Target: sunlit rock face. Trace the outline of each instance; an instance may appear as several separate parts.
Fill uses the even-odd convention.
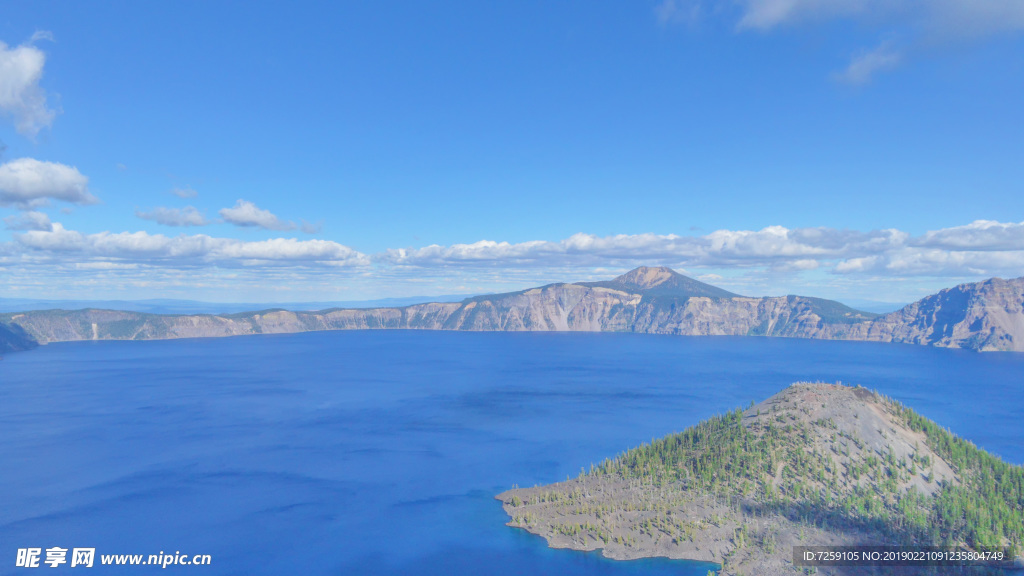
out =
[[[866,324],[857,326],[850,334],[851,339],[909,343],[989,351],[1024,351],[1024,278],[1008,280],[994,278],[978,283],[964,284],[944,290]]]

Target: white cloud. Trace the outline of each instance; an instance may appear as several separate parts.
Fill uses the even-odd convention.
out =
[[[767,30],[781,26],[810,21],[819,21],[843,18],[855,18],[869,23],[886,25],[899,24],[908,25],[930,35],[944,37],[973,37],[1024,30],[1024,4],[1018,0],[771,0],[740,0],[742,12],[737,28]]]
[[[803,271],[814,270],[820,267],[821,263],[817,260],[811,259],[799,259],[797,260],[788,261],[774,267],[774,270],[779,271]]]
[[[844,71],[835,75],[836,79],[844,83],[855,85],[863,85],[870,81],[875,73],[897,67],[902,59],[902,55],[896,51],[887,43],[884,43],[874,50],[860,54],[854,57]]]
[[[921,248],[909,247],[876,256],[852,259],[840,262],[835,267],[835,272],[842,274],[873,274],[885,276],[978,277],[1002,276],[1019,277],[1024,269],[1024,250],[995,252],[951,251]]]
[[[184,199],[196,197],[198,194],[198,192],[190,187],[186,187],[182,188],[175,188],[170,191],[171,194],[180,198]]]
[[[18,215],[10,216],[3,219],[7,230],[13,230],[22,231],[35,230],[48,231],[52,230],[52,224],[47,214],[36,211],[29,211]]]
[[[269,211],[260,208],[253,203],[239,198],[234,207],[221,209],[218,213],[225,221],[242,227],[258,227],[270,230],[292,230],[297,227],[293,222],[281,220]]]
[[[838,262],[835,267],[835,272],[844,274],[919,275],[940,277],[949,276],[992,276],[999,275],[1017,277],[1024,274],[1024,223],[1003,223],[995,221],[979,220],[966,225],[931,231],[915,238],[909,238],[906,243],[875,255],[855,257]]]
[[[871,256],[869,257],[861,257],[849,258],[836,264],[835,271],[839,273],[850,273],[865,272],[874,269],[880,258],[877,256]]]
[[[21,45],[13,48],[0,41],[0,112],[12,118],[18,132],[31,138],[35,137],[42,128],[50,127],[57,112],[47,107],[45,91],[39,86],[43,73],[46,57],[42,51],[30,43]],[[32,36],[32,41],[43,39],[53,40],[49,32],[37,32]]]
[[[322,221],[313,223],[303,220],[301,226],[299,227],[302,232],[308,234],[313,235],[321,233],[323,225]]]
[[[27,250],[27,254],[42,262],[133,261],[149,265],[174,266],[259,266],[263,265],[322,266],[365,266],[371,263],[367,256],[341,244],[324,240],[300,240],[285,238],[248,242],[230,238],[220,238],[203,235],[181,235],[174,237],[144,232],[133,232],[84,234],[66,229],[59,223],[54,223],[50,231],[36,230],[14,235],[16,244]]]
[[[1003,223],[996,221],[978,220],[966,225],[928,232],[915,241],[915,245],[927,248],[936,248],[948,250],[969,251],[1009,251],[1024,250],[1024,222],[1018,223]]]
[[[143,219],[151,220],[163,225],[176,227],[203,226],[209,223],[199,211],[191,205],[181,209],[165,207],[157,207],[149,212],[136,211],[136,216]]]
[[[21,158],[0,165],[0,206],[13,206],[24,209],[44,205],[51,199],[78,204],[96,204],[99,200],[88,192],[88,178],[80,173],[77,168],[57,163],[41,161],[30,158]]]
[[[751,31],[767,32],[781,28],[820,24],[832,21],[854,21],[865,30],[878,32],[878,40],[889,39],[873,50],[868,50],[854,56],[843,71],[832,75],[836,80],[852,84],[865,84],[878,72],[896,67],[910,54],[935,50],[933,46],[981,39],[1000,34],[1024,33],[1024,1],[1020,0],[734,0],[730,2],[717,2],[698,0],[663,0],[653,10],[660,24],[693,24],[698,17],[708,14],[726,15],[735,21],[735,29],[740,32]]]
[[[700,19],[703,9],[699,0],[664,0],[655,7],[654,12],[657,19],[660,24],[665,25],[672,23],[683,23],[693,25]]]
[[[30,39],[29,43],[34,43],[41,40],[46,40],[51,42],[55,41],[54,35],[50,31],[42,30],[38,30],[33,33]]]
[[[973,37],[1024,30],[1024,4],[1018,0],[933,0],[934,6],[926,21],[930,29],[937,33],[967,37]]]
[[[867,0],[747,0],[739,2],[743,7],[743,13],[737,26],[741,29],[760,29],[764,30],[787,24],[808,20],[851,16],[863,13],[872,8],[878,9],[889,9],[903,0],[890,0],[886,2]],[[874,8],[872,4],[879,5]]]
[[[85,236],[78,232],[67,230],[59,223],[54,223],[50,230],[36,230],[17,235],[16,240],[21,244],[32,249],[52,252],[81,251],[84,245]]]
[[[349,248],[335,242],[323,240],[299,240],[291,238],[278,238],[255,242],[227,242],[218,246],[214,253],[217,258],[234,258],[248,260],[270,260],[313,261],[344,265],[364,265],[369,263],[369,259]]]

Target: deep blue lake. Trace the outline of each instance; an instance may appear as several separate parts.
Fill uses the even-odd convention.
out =
[[[542,539],[505,526],[507,518],[493,495],[508,488],[562,480],[592,463],[715,414],[765,398],[795,381],[840,381],[879,389],[1010,462],[1024,463],[1024,354],[978,353],[903,345],[777,339],[609,334],[359,331],[170,341],[55,344],[4,358],[0,369],[0,574],[36,573],[14,567],[18,547],[95,547],[99,554],[210,553],[211,567],[168,567],[166,572],[208,574],[488,574],[617,575],[706,574],[709,566],[667,561],[613,562],[592,554],[548,549]],[[84,573],[152,574],[156,567],[96,567]],[[81,572],[66,565],[54,570],[42,564],[42,574]]]

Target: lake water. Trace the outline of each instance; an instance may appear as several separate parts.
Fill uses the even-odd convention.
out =
[[[617,562],[574,551],[548,549],[542,539],[511,528],[494,494],[509,488],[562,480],[595,462],[718,413],[764,398],[799,379],[859,383],[894,397],[1011,462],[1024,463],[1024,354],[986,354],[903,345],[727,337],[698,338],[625,334],[485,333],[359,331],[172,341],[55,344],[4,358],[0,371],[0,574],[27,573],[14,565],[18,547],[95,547],[99,554],[211,554],[211,567],[167,567],[168,572],[206,574],[487,574],[616,575],[706,574],[708,565],[661,560]],[[85,573],[152,574],[155,567],[96,567]],[[78,573],[67,565],[43,573]]]

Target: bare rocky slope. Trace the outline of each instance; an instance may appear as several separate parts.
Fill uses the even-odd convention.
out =
[[[938,545],[977,550],[988,547],[1019,546],[1024,536],[1024,469],[1000,461],[899,404],[858,386],[797,383],[759,404],[717,417],[595,465],[575,479],[534,488],[515,488],[497,496],[512,521],[507,524],[544,537],[551,547],[601,551],[607,557],[623,560],[654,556],[708,561],[723,565],[720,574],[792,574],[803,569],[794,565],[793,546]],[[865,573],[858,568],[818,568],[826,574]],[[904,573],[887,566],[878,573]]]
[[[73,311],[53,310],[0,314],[0,324],[23,330],[38,343],[82,340],[183,338],[351,329],[413,329],[490,331],[606,331],[690,335],[746,335],[901,342],[983,350],[1024,351],[1024,279],[989,281],[950,288],[884,317],[858,311],[834,301],[798,296],[747,298],[686,277],[666,268],[641,267],[608,282],[554,284],[513,293],[481,296],[454,303],[429,303],[397,308],[357,309],[331,309],[315,312],[273,310],[221,315],[163,315],[91,309]]]

